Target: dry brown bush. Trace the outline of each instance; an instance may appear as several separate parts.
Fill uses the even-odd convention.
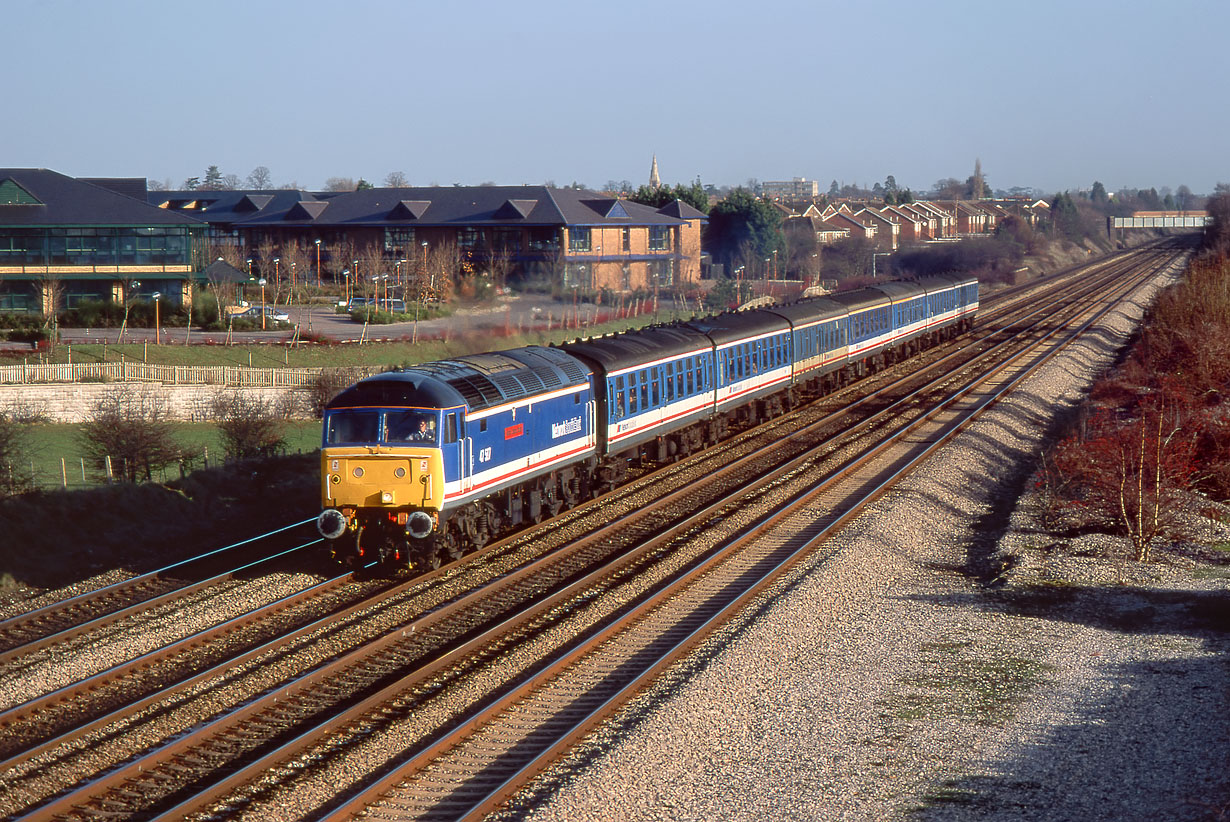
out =
[[[233,457],[241,459],[279,455],[285,451],[284,418],[278,413],[274,403],[247,392],[237,390],[218,394],[214,403],[214,414],[228,453]]]
[[[110,391],[95,403],[80,431],[83,448],[97,469],[102,472],[109,456],[112,474],[130,481],[151,480],[153,472],[181,459],[181,450],[174,438],[165,400],[154,393],[140,391],[129,386],[122,386]]]

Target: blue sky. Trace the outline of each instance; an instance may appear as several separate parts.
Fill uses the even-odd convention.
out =
[[[243,178],[257,165],[270,168],[275,183],[318,189],[328,177],[361,177],[378,184],[392,171],[402,171],[413,185],[559,183],[645,182],[656,153],[664,181],[726,184],[797,177],[871,185],[892,173],[899,185],[923,191],[943,177],[967,178],[978,158],[991,187],[1034,186],[1049,193],[1102,181],[1108,189],[1186,185],[1199,194],[1230,178],[1230,62],[1221,53],[1230,24],[1230,3],[1188,0],[1146,3],[1071,0],[862,2],[635,0],[617,3],[264,0],[5,0],[3,4],[5,115],[0,131],[0,166],[49,168],[75,176],[143,176],[177,185],[212,165]]]

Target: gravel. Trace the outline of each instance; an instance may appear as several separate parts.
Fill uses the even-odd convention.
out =
[[[1092,373],[1109,364],[1153,296],[1152,290],[1104,324],[1109,331],[1040,373],[846,531],[834,555],[801,570],[740,623],[731,626],[521,795],[497,818],[541,820],[985,819],[1032,820],[1197,820],[1230,818],[1230,579],[1226,569],[1174,551],[1146,567],[1129,562],[1113,539],[1058,547],[1034,528],[1028,494],[1014,507],[1050,419],[1079,401]],[[990,558],[1005,570],[991,587],[971,571],[971,558]]]

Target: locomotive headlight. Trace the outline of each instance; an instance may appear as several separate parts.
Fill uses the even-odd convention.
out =
[[[353,476],[357,478],[361,478],[364,474],[364,469],[360,466],[356,466],[353,470]]]
[[[395,477],[400,479],[405,477],[406,473],[405,468],[401,467],[397,467],[393,472]]]
[[[394,493],[391,491],[381,491],[381,504],[393,504],[394,500]]]
[[[322,536],[328,539],[338,539],[345,531],[348,524],[347,516],[335,509],[326,509],[318,516],[317,527]]]

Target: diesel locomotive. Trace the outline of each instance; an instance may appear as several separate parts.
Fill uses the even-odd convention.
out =
[[[971,328],[978,308],[978,281],[970,277],[940,276],[911,281],[889,281],[868,288],[752,310],[725,313],[546,347],[532,346],[430,362],[364,379],[333,398],[324,412],[322,452],[322,511],[316,523],[333,556],[343,563],[429,570],[478,548],[505,531],[552,515],[622,484],[634,464],[672,461],[723,440],[734,426],[772,419],[808,397],[824,393]]]

